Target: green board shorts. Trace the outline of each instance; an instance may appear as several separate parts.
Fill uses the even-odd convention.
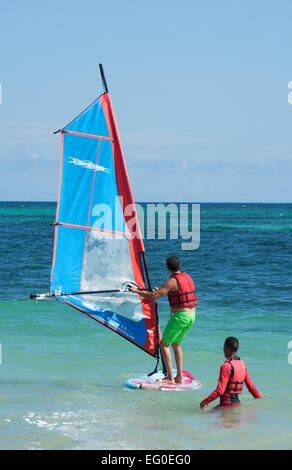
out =
[[[195,321],[195,311],[177,311],[172,314],[167,324],[163,334],[162,341],[168,344],[177,343],[181,344],[187,333],[194,323]]]

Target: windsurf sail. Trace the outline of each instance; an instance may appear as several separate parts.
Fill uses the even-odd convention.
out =
[[[133,283],[144,289],[152,289],[146,261],[144,247],[133,197],[123,155],[118,129],[102,66],[99,64],[105,92],[61,130],[61,155],[59,189],[55,223],[54,245],[50,285],[50,295],[75,308],[123,337],[158,359],[160,334],[156,303],[126,291],[127,284]]]

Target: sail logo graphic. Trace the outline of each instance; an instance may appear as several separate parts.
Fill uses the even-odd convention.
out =
[[[71,159],[72,160],[67,162],[79,166],[83,166],[81,167],[86,168],[95,171],[101,171],[106,173],[110,173],[110,170],[102,166],[95,164],[88,160],[81,160],[77,158],[70,156],[67,157]]]

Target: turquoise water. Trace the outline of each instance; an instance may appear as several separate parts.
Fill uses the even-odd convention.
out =
[[[292,303],[292,204],[201,204],[201,221],[200,248],[195,251],[181,251],[181,240],[145,240],[147,257],[153,284],[159,286],[167,277],[164,258],[175,253],[181,258],[184,268],[195,280],[199,301],[195,324],[183,344],[184,367],[198,377],[204,385],[198,391],[176,393],[124,390],[121,385],[127,378],[152,371],[156,361],[136,347],[70,307],[54,301],[28,301],[30,292],[48,292],[53,243],[53,228],[49,225],[54,221],[55,203],[0,203],[0,337],[2,362],[0,366],[0,449],[292,449],[292,404],[291,391],[292,365],[288,362],[289,344],[292,339],[291,317]],[[198,405],[217,385],[219,368],[223,360],[222,346],[225,338],[230,335],[238,337],[240,342],[239,354],[246,363],[251,377],[260,393],[268,397],[263,400],[254,400],[246,389],[242,397],[242,407],[226,411],[202,412]],[[159,302],[160,323],[163,330],[169,315],[167,302],[161,298]]]

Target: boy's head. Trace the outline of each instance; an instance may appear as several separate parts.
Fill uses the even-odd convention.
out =
[[[237,338],[233,337],[230,337],[226,338],[223,349],[226,358],[232,355],[235,355],[239,347],[239,342]]]
[[[166,262],[168,270],[171,272],[176,272],[180,270],[181,265],[179,260],[176,256],[172,256],[168,258]]]

